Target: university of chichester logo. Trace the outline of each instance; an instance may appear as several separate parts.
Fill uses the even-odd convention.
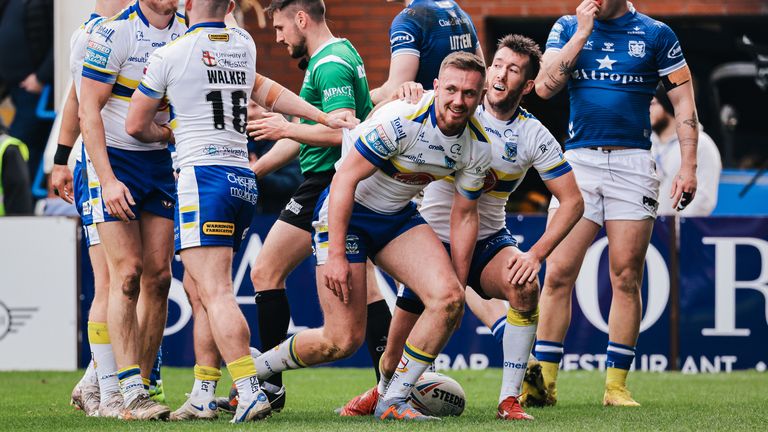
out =
[[[203,51],[202,54],[202,60],[205,65],[209,67],[214,67],[218,64],[214,56],[208,51]]]

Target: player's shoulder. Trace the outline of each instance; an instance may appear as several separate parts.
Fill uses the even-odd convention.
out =
[[[563,15],[558,18],[552,28],[558,28],[564,30],[569,30],[576,27],[578,23],[576,15]]]
[[[226,28],[226,32],[231,34],[235,38],[240,39],[238,40],[248,41],[252,42],[253,40],[249,33],[242,28],[235,26],[229,26]]]
[[[337,65],[346,68],[354,72],[359,62],[357,52],[348,40],[344,39],[336,39],[320,49],[317,54],[313,55],[310,61],[312,72],[316,71],[326,65]]]

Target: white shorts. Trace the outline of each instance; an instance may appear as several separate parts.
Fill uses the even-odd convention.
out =
[[[611,150],[594,150],[587,147],[565,151],[565,157],[572,167],[585,204],[584,217],[602,226],[605,220],[640,220],[656,217],[660,181],[656,172],[655,162],[649,150],[637,149]],[[559,208],[559,201],[553,196],[550,205],[549,210]]]

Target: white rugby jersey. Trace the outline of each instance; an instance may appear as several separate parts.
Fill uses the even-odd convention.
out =
[[[72,82],[75,88],[76,96],[79,101],[80,98],[80,91],[83,63],[85,55],[87,42],[90,35],[94,28],[102,22],[105,18],[93,12],[86,22],[76,29],[73,33],[70,40],[70,71],[72,78]],[[78,140],[73,147],[77,162],[82,159],[80,140]]]
[[[511,193],[518,187],[530,167],[535,167],[543,181],[554,179],[572,170],[564,157],[559,144],[548,130],[534,117],[519,106],[510,121],[501,121],[486,111],[481,104],[476,113],[491,143],[492,155],[491,169],[487,173],[482,195],[479,199],[479,221],[478,240],[484,239],[494,234],[504,227],[506,218],[505,205]],[[453,176],[427,186],[425,191],[420,212],[443,242],[450,242],[450,214],[453,197]]]
[[[125,132],[125,121],[131,96],[142,78],[150,56],[157,48],[161,47],[183,35],[186,30],[182,16],[177,14],[173,16],[166,27],[158,29],[149,24],[137,2],[117,15],[104,21],[91,32],[86,47],[82,73],[83,77],[113,85],[112,94],[101,112],[104,125],[107,146],[126,150],[141,151],[157,150],[166,148],[167,142],[142,143]],[[160,124],[167,123],[173,115],[169,106],[165,106],[156,114],[155,121]]]
[[[491,158],[489,140],[478,120],[473,115],[461,134],[451,137],[446,136],[438,129],[435,111],[435,96],[433,91],[428,91],[416,105],[400,101],[390,102],[374,113],[372,117],[344,134],[342,159],[336,164],[337,170],[352,146],[379,169],[371,176],[361,181],[356,189],[355,201],[379,213],[390,214],[398,212],[419,192],[429,183],[451,175],[455,177],[454,188],[470,199],[478,199],[481,193],[486,172],[490,166]]]
[[[235,27],[226,28],[223,22],[196,23],[185,35],[152,54],[146,73],[138,89],[149,97],[160,99],[166,96],[174,108],[174,118],[171,123],[176,142],[177,162],[179,167],[209,165],[222,165],[249,168],[246,132],[247,114],[247,104],[253,89],[255,77],[256,47],[250,36],[242,29]]]

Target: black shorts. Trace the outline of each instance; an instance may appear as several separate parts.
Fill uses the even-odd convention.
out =
[[[335,172],[335,170],[315,173],[305,173],[305,181],[301,184],[280,214],[278,220],[285,222],[310,233],[312,230],[312,220],[316,204],[321,194],[330,184]]]

